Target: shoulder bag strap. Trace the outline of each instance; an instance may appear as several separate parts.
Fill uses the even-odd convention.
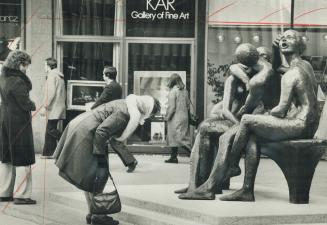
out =
[[[117,190],[114,180],[111,175],[109,171],[109,178],[111,179],[114,186],[116,190]]]

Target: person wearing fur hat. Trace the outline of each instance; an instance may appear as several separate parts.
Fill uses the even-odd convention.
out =
[[[0,112],[0,137],[2,141],[0,151],[0,201],[14,201],[14,204],[36,204],[36,201],[31,199],[32,189],[32,182],[31,165],[35,163],[35,157],[33,137],[31,111],[35,110],[35,103],[30,99],[29,94],[32,88],[32,84],[26,73],[27,68],[31,63],[31,57],[24,51],[15,50],[10,53],[6,59],[3,66],[0,77],[0,93],[2,101]],[[14,195],[14,188],[16,176],[16,168],[17,170],[17,182],[22,184]]]
[[[139,96],[132,94],[123,99],[115,100],[101,105],[92,110],[81,114],[72,120],[67,126],[64,131],[53,156],[55,159],[55,163],[59,170],[59,175],[70,183],[74,185],[85,192],[85,196],[89,207],[89,213],[86,217],[87,223],[98,224],[119,224],[111,217],[104,215],[92,214],[91,205],[93,199],[94,193],[102,193],[107,181],[109,172],[108,163],[108,155],[107,140],[111,143],[112,147],[126,147],[122,144],[113,146],[112,142],[122,142],[128,138],[135,130],[139,125],[143,125],[145,120],[160,111],[160,106],[159,101],[150,96],[145,95]]]

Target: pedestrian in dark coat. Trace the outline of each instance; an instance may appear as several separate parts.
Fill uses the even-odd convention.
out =
[[[132,134],[139,124],[143,124],[145,119],[160,111],[160,106],[157,100],[150,96],[138,96],[131,94],[125,99],[117,100],[106,103],[90,111],[83,113],[71,121],[65,129],[53,156],[56,160],[56,165],[59,169],[59,175],[78,188],[85,191],[86,198],[89,208],[89,213],[86,218],[88,223],[105,224],[117,224],[111,217],[91,214],[91,203],[93,199],[93,193],[98,193],[103,191],[108,176],[99,177],[99,172],[106,168],[107,173],[109,173],[107,158],[107,139],[111,144],[114,142],[121,142],[125,140]],[[96,178],[104,181],[101,186],[96,185]],[[123,145],[112,145],[114,147]]]
[[[32,187],[31,172],[30,166],[35,163],[35,158],[33,138],[31,111],[35,111],[35,104],[29,97],[29,93],[32,88],[32,84],[30,80],[25,74],[27,69],[31,62],[31,58],[26,52],[17,50],[10,53],[4,63],[0,77],[0,94],[2,100],[0,114],[0,135],[2,142],[0,157],[1,164],[0,165],[0,200],[12,200],[16,173],[16,167],[24,167],[24,176],[26,176],[26,180],[20,189],[20,193],[16,194],[15,204],[35,204],[36,202],[30,199]]]
[[[105,66],[103,72],[103,78],[106,83],[106,85],[103,91],[100,96],[96,101],[94,105],[90,108],[93,109],[97,107],[102,104],[107,103],[114,100],[123,98],[122,97],[122,88],[119,83],[116,82],[117,71],[115,67]]]

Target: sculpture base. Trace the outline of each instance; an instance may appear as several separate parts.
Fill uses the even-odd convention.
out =
[[[223,225],[228,224],[241,225],[280,224],[323,223],[327,221],[327,196],[321,196],[311,195],[310,204],[298,205],[291,204],[287,201],[288,197],[288,193],[287,188],[274,188],[258,185],[256,185],[256,202],[224,202],[217,199],[223,195],[216,195],[216,200],[210,201],[189,200],[187,201],[179,200],[173,191],[186,186],[186,184],[176,185],[163,185],[122,185],[117,187],[122,201],[122,212],[113,215],[115,219],[125,221],[135,225],[148,225],[152,224],[169,225],[174,225],[179,224],[186,225]],[[86,212],[86,204],[84,196],[82,192],[50,193],[50,201],[65,205]],[[236,183],[232,181],[231,190],[224,191],[224,194],[230,194],[242,186],[241,182]]]

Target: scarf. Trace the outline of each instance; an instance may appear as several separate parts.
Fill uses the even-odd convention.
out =
[[[133,94],[126,96],[126,101],[128,109],[128,110],[130,113],[134,111],[133,110],[137,109],[141,114],[141,118],[139,120],[139,124],[142,125],[144,124],[145,120],[146,119],[150,117],[151,113],[153,110],[154,105],[154,101],[153,97],[147,95],[139,96]],[[129,115],[132,116],[134,115]]]
[[[119,138],[116,138],[116,140],[121,141],[123,141],[127,139],[135,130],[138,126],[138,124],[143,125],[146,119],[150,117],[153,110],[154,105],[154,101],[153,97],[147,95],[139,96],[132,94],[127,96],[125,100],[127,105],[128,110],[130,117],[130,119],[125,129],[122,134]]]

